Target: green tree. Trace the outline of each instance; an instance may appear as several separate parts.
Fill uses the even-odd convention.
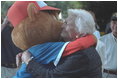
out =
[[[4,18],[6,16],[8,9],[9,7],[10,9],[10,6],[15,2],[13,1],[1,1],[1,18]]]
[[[44,1],[50,6],[54,6],[52,7],[60,8],[63,15],[62,15],[65,19],[67,16],[67,9],[74,9],[83,8],[82,2],[78,1]]]

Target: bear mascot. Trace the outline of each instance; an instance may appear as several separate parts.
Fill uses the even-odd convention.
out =
[[[24,51],[28,51],[32,54],[32,58],[36,60],[38,62],[43,64],[47,64],[51,62],[54,62],[55,66],[57,65],[61,57],[67,56],[79,50],[81,50],[89,47],[96,44],[96,40],[93,35],[89,35],[81,38],[72,42],[72,43],[67,42],[63,42],[61,37],[60,34],[62,30],[62,27],[61,27],[63,23],[57,19],[60,12],[60,9],[48,6],[45,2],[41,1],[16,1],[10,8],[7,15],[8,17],[8,19],[14,27],[13,31],[12,32],[12,39],[14,43],[16,46]],[[26,72],[26,64],[24,63],[23,62],[20,68],[14,77],[15,78],[28,78],[32,77],[32,75]],[[88,41],[88,40],[90,40],[89,44]]]

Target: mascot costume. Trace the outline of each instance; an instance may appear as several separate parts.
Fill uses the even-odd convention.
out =
[[[87,48],[96,44],[96,38],[92,35],[88,35],[84,37],[76,39],[75,41],[69,42],[64,42],[60,40],[60,34],[62,29],[61,26],[63,23],[58,20],[58,16],[60,11],[60,9],[48,6],[45,2],[41,1],[16,1],[10,8],[7,15],[8,17],[8,19],[14,27],[13,31],[12,32],[12,39],[15,45],[24,51],[26,50],[32,54],[32,58],[38,62],[42,64],[48,64],[51,62],[53,62],[55,66],[57,65],[61,57],[63,58],[64,57],[76,52],[77,51]],[[15,76],[13,77],[16,78],[31,78],[32,76],[31,74],[26,72],[26,64],[24,63],[23,62],[19,70],[17,71]]]

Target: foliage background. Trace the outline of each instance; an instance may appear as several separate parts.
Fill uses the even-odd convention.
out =
[[[82,8],[80,9],[85,9],[91,11],[93,11],[95,13],[98,25],[100,26],[100,31],[104,31],[105,28],[107,23],[108,23],[111,17],[114,12],[117,12],[117,1],[45,1],[48,5],[53,7],[60,8],[62,13],[63,18],[66,18],[68,16],[67,13],[67,9],[74,9],[74,8],[78,9]],[[8,8],[15,2],[13,1],[1,1],[1,16],[3,19],[6,15]]]

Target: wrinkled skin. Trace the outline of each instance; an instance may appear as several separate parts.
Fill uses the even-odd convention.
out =
[[[77,39],[76,36],[80,37],[79,36],[79,33],[77,32],[77,28],[75,24],[75,20],[76,16],[71,16],[73,15],[70,16],[69,14],[68,19],[67,17],[63,25],[62,24],[62,28],[63,28],[61,33],[61,37],[63,37],[63,40],[66,41],[71,41]]]
[[[22,21],[19,25],[14,28],[12,32],[12,39],[15,45],[20,48],[20,49],[25,50],[31,47],[32,46],[39,44],[41,44],[47,42],[54,42],[59,41],[60,37],[61,30],[62,28],[61,29],[62,22],[58,21],[55,17],[56,16],[55,12],[49,13],[51,12],[45,11],[39,11],[34,17],[34,19],[32,20],[28,17]]]

